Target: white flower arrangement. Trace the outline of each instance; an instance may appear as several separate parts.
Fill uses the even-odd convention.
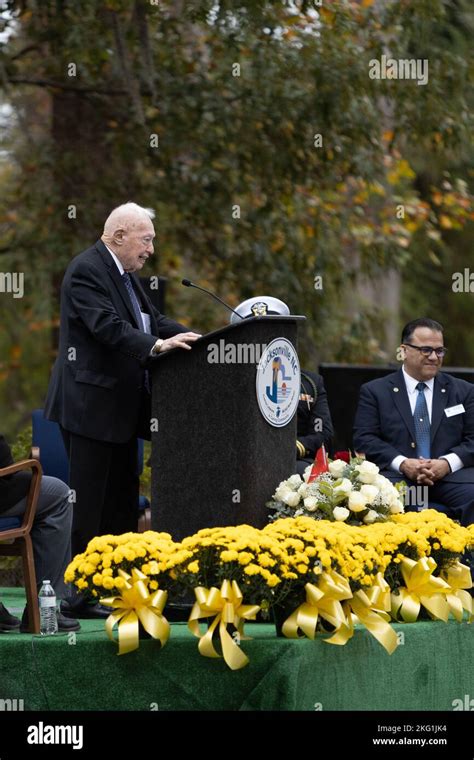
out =
[[[322,473],[310,483],[308,481],[312,467],[308,465],[303,478],[297,474],[280,483],[267,507],[275,511],[270,520],[286,517],[308,516],[318,520],[322,519],[344,522],[355,525],[368,524],[387,521],[392,515],[404,512],[405,483],[394,484],[387,478],[380,474],[376,464],[355,456],[349,463],[339,458],[329,463],[327,471]]]

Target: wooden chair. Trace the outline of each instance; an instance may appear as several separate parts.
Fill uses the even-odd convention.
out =
[[[32,469],[32,477],[28,494],[26,508],[23,517],[2,517],[0,512],[0,556],[21,556],[22,562],[25,588],[29,613],[29,632],[34,633],[40,633],[40,623],[37,586],[34,562],[33,547],[30,534],[35,516],[40,489],[42,474],[41,464],[35,459],[28,459],[0,469],[0,478],[28,469]]]

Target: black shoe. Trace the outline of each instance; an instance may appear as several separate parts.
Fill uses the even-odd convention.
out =
[[[90,604],[82,602],[80,605],[72,606],[66,601],[61,602],[61,613],[66,618],[72,619],[76,618],[83,619],[105,619],[113,612],[112,608],[108,608],[98,603]]]
[[[0,602],[0,632],[9,632],[17,630],[20,626],[20,620],[16,617],[10,614],[6,607]]]
[[[62,632],[66,633],[78,631],[81,629],[79,621],[71,618],[66,618],[61,612],[57,612],[58,632]],[[25,607],[20,626],[20,633],[30,633],[29,628],[29,622],[28,607]]]
[[[58,632],[71,632],[78,631],[82,628],[78,620],[70,617],[66,617],[62,612],[57,612]]]

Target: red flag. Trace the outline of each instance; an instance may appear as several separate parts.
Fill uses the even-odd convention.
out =
[[[328,472],[328,464],[327,455],[323,444],[317,451],[313,465],[307,482],[310,483],[317,478],[317,476],[324,472]]]

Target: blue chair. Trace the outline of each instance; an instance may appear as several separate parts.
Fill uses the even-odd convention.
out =
[[[29,630],[33,633],[40,633],[40,622],[33,548],[30,532],[34,521],[40,489],[42,473],[42,467],[36,459],[29,459],[14,464],[4,468],[0,469],[0,478],[28,469],[32,469],[32,477],[27,497],[26,509],[23,517],[0,517],[0,556],[21,556],[22,560],[25,590],[29,612]]]
[[[68,484],[69,476],[69,464],[66,450],[59,426],[56,422],[50,421],[44,418],[42,409],[37,409],[32,412],[32,447],[39,447],[39,457],[43,470],[44,475],[55,477]]]
[[[69,479],[69,462],[63,439],[58,424],[44,418],[42,409],[37,409],[32,412],[32,439],[33,447],[39,447],[39,458],[45,475],[57,477],[68,485]],[[140,494],[138,506],[138,530],[142,532],[150,528],[150,504],[148,499]],[[143,439],[138,439],[138,464],[139,474],[143,472],[144,450],[144,443]]]

